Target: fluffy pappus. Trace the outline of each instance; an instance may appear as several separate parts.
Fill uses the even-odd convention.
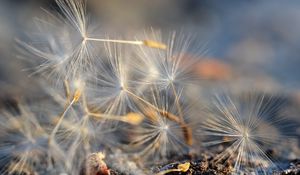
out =
[[[45,18],[35,18],[35,22],[33,32],[22,39],[18,39],[19,46],[26,57],[31,58],[29,59],[38,63],[32,74],[41,74],[50,79],[56,81],[73,79],[87,72],[91,71],[93,62],[97,55],[99,57],[99,46],[95,46],[96,43],[86,42],[84,38],[88,33],[93,33],[93,35],[99,35],[94,31],[95,25],[88,22],[86,11],[86,4],[85,0],[74,1],[72,0],[57,0],[56,2],[60,9],[61,9],[62,15],[57,12],[53,12],[45,11]]]
[[[193,134],[190,126],[189,119],[188,107],[184,108],[183,112],[184,116],[184,121],[178,116],[179,112],[174,98],[170,97],[166,91],[160,91],[154,88],[151,93],[143,97],[144,101],[140,104],[140,110],[145,117],[144,121],[139,126],[131,127],[124,130],[130,135],[130,142],[128,146],[127,146],[130,151],[135,150],[134,156],[138,157],[138,162],[141,163],[151,164],[158,161],[162,161],[168,160],[169,157],[173,155],[188,155],[191,147],[193,143]]]
[[[204,145],[212,147],[213,146],[222,145],[225,147],[213,160],[217,162],[222,162],[226,164],[232,164],[233,168],[233,174],[240,174],[252,172],[256,174],[268,174],[270,169],[279,168],[274,164],[274,160],[267,153],[271,146],[279,144],[284,141],[288,141],[288,137],[284,131],[285,130],[280,130],[283,124],[283,116],[278,115],[278,111],[280,108],[282,102],[276,100],[276,98],[266,98],[264,94],[245,93],[241,95],[217,95],[212,106],[209,107],[207,111],[206,120],[203,121],[199,134],[206,136],[204,140]]]
[[[183,87],[188,83],[194,82],[198,79],[193,73],[193,65],[198,62],[200,58],[204,55],[206,51],[204,45],[200,45],[199,43],[195,44],[193,36],[191,36],[182,32],[171,32],[163,36],[161,32],[152,30],[149,32],[145,32],[144,36],[145,36],[159,42],[167,44],[166,50],[148,48],[142,47],[137,51],[136,51],[139,59],[140,60],[136,62],[135,69],[139,74],[144,75],[140,81],[146,84],[154,84],[160,89],[170,89],[172,92],[174,87],[179,89]],[[142,65],[147,65],[148,69],[143,69]]]
[[[49,144],[49,133],[43,128],[45,128],[39,120],[38,113],[34,112],[27,106],[19,105],[20,113],[16,113],[11,111],[3,112],[1,114],[1,143],[0,145],[1,173],[8,174],[21,174],[25,173],[30,174],[34,174],[42,168],[46,170],[53,171],[63,171],[63,166],[59,165],[64,161],[63,151],[58,145],[54,146]]]

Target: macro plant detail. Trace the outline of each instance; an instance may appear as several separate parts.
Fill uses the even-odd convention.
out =
[[[252,87],[246,87],[254,81],[259,86],[267,86],[262,82],[249,79],[247,70],[221,60],[208,55],[208,42],[199,41],[198,33],[172,30],[164,31],[153,27],[149,30],[126,32],[116,35],[111,32],[105,32],[105,26],[93,10],[93,0],[54,0],[54,8],[42,9],[43,14],[33,19],[34,25],[15,39],[15,43],[18,57],[26,66],[24,72],[31,78],[36,89],[30,98],[19,95],[4,100],[3,105],[0,99],[0,174],[19,175],[116,175],[121,174],[188,175],[215,174],[219,175],[270,174],[299,174],[299,125],[293,117],[297,112],[298,100],[277,91],[269,91],[262,88],[255,92]],[[229,92],[219,93],[228,88]],[[210,97],[215,94],[215,99]]]
[[[208,146],[212,146],[224,143],[228,144],[228,147],[215,157],[214,156],[214,161],[223,161],[227,163],[231,161],[233,162],[233,171],[239,174],[252,168],[256,174],[262,173],[264,174],[268,174],[264,167],[276,167],[276,165],[267,153],[267,148],[273,145],[280,145],[280,141],[287,140],[288,136],[280,132],[278,126],[284,120],[279,116],[274,116],[275,112],[280,106],[280,102],[273,99],[267,99],[262,95],[244,94],[239,97],[231,97],[227,95],[223,95],[217,96],[213,106],[210,109],[209,115],[203,123],[203,129],[202,134],[210,136],[210,138],[204,143]]]

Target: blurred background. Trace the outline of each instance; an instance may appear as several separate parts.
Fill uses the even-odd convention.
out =
[[[300,71],[299,67],[300,63],[300,1],[285,1],[231,0],[233,1],[210,0],[132,0],[128,1],[120,0],[88,0],[89,11],[100,19],[99,23],[101,28],[108,29],[118,32],[142,30],[152,27],[156,29],[169,30],[179,30],[183,28],[192,33],[196,33],[202,35],[202,41],[207,43],[208,52],[204,57],[211,61],[205,62],[201,66],[207,69],[199,73],[215,81],[227,79],[232,84],[245,87],[263,88],[272,91],[283,91],[296,96],[300,98]],[[24,32],[32,22],[33,18],[40,16],[44,9],[50,11],[57,10],[54,0],[0,0],[0,96],[15,93],[21,95],[34,92],[34,88],[24,69],[23,61],[18,58],[18,53],[15,46],[15,39]]]

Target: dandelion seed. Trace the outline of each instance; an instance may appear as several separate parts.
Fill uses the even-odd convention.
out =
[[[244,172],[253,172],[257,174],[268,174],[267,167],[276,167],[271,158],[267,155],[266,150],[269,146],[279,144],[288,138],[283,135],[284,134],[279,132],[276,128],[283,119],[273,116],[279,105],[277,101],[267,100],[264,96],[256,95],[244,95],[239,98],[234,98],[226,95],[224,96],[217,96],[214,106],[210,110],[209,117],[203,122],[203,129],[200,133],[209,137],[205,145],[210,146],[223,144],[229,146],[217,156],[215,158],[215,162],[224,162],[234,161],[234,172],[237,174],[241,174]]]
[[[186,162],[186,163],[179,164],[176,169],[170,169],[160,172],[157,174],[155,175],[163,175],[173,172],[184,172],[184,173],[188,171],[190,167],[190,162]]]
[[[49,136],[39,121],[34,113],[24,106],[20,106],[20,115],[15,116],[9,113],[2,113],[1,118],[1,128],[0,161],[0,174],[13,174],[32,173],[36,172],[36,168],[35,164],[39,164],[44,163],[44,168],[46,169],[51,166],[53,166],[52,161],[46,161],[49,159],[55,160],[59,165],[59,162],[63,161],[63,153],[61,148],[49,145]]]
[[[131,124],[136,125],[140,124],[144,118],[140,115],[136,113],[129,113],[125,116],[124,121],[126,121]]]
[[[171,85],[175,86],[176,88],[180,85],[185,85],[188,81],[192,82],[196,77],[191,73],[192,69],[191,68],[198,60],[199,56],[204,55],[204,49],[198,48],[200,47],[196,45],[192,45],[193,41],[191,37],[185,35],[174,32],[169,35],[167,39],[163,38],[162,37],[161,33],[152,30],[149,36],[146,34],[147,38],[153,38],[153,40],[163,43],[166,39],[166,50],[156,50],[145,48],[141,48],[138,50],[138,54],[140,61],[136,66],[137,73],[142,74],[147,78],[140,79],[147,82],[144,83],[151,84],[155,84],[158,88],[163,89],[171,89]],[[140,65],[147,65],[150,69],[140,69],[144,67]],[[192,54],[196,56],[187,59],[186,57]]]
[[[167,49],[167,46],[166,45],[155,41],[149,40],[145,40],[144,39],[143,44],[149,47],[163,49]]]
[[[94,146],[98,148],[101,144],[106,146],[110,143],[107,142],[110,132],[114,132],[115,127],[111,125],[108,121],[119,121],[137,125],[143,120],[142,116],[136,113],[129,113],[125,115],[113,115],[100,113],[96,111],[92,112],[87,101],[85,97],[85,83],[79,80],[73,82],[70,87],[70,83],[66,83],[65,87],[66,95],[70,94],[72,98],[66,97],[68,100],[65,108],[63,114],[53,119],[53,123],[55,126],[51,133],[51,140],[56,142],[67,147],[66,158],[71,161],[66,162],[66,168],[68,172],[74,172],[79,171],[78,168],[81,163],[82,159],[76,157],[85,157],[83,156],[89,154],[94,150]]]
[[[139,54],[140,62],[136,63],[135,65],[137,73],[141,75],[141,81],[140,91],[145,89],[150,85],[155,85],[160,90],[167,90],[170,94],[175,97],[175,100],[178,111],[178,115],[181,123],[184,125],[184,118],[180,101],[180,97],[189,83],[193,82],[196,78],[192,71],[193,71],[192,66],[197,62],[199,57],[199,53],[202,54],[203,50],[199,49],[197,45],[192,45],[192,38],[182,35],[184,34],[178,35],[174,31],[167,39],[167,45],[166,50],[154,50],[141,48]],[[152,38],[157,41],[164,41],[160,33],[152,31]],[[141,69],[142,65],[148,65],[151,69]],[[196,56],[187,59],[187,55],[191,55],[191,53]]]
[[[96,24],[89,19],[86,9],[87,4],[87,0],[55,0],[63,15],[53,14],[52,13],[45,11],[48,16],[46,19],[36,19],[36,25],[38,30],[38,34],[31,35],[26,39],[24,41],[18,40],[19,44],[24,51],[33,55],[38,58],[38,64],[33,74],[40,73],[49,78],[53,78],[57,83],[61,80],[71,80],[85,73],[93,72],[95,69],[94,65],[96,60],[102,57],[102,50],[103,46],[98,44],[109,43],[115,43],[124,44],[139,45],[161,49],[167,47],[163,44],[155,41],[147,40],[133,41],[117,39],[107,39],[107,36],[104,37]],[[99,36],[103,36],[103,38],[98,38]]]
[[[81,97],[84,86],[82,85],[81,80],[76,80],[75,83],[75,87],[77,88],[74,93],[73,97],[69,102],[70,97],[67,97],[67,102],[66,106],[64,110],[60,116],[60,118],[56,125],[51,134],[51,137],[55,138],[54,137],[62,122],[65,116],[70,109],[74,103],[78,102],[79,98]],[[68,96],[70,92],[69,87],[66,82],[66,93]]]
[[[138,45],[144,45],[150,47],[164,49],[167,47],[163,44],[155,41],[147,40],[138,41],[120,40],[107,39],[91,37],[88,31],[89,26],[87,18],[86,5],[87,1],[85,0],[77,0],[79,1],[71,0],[56,0],[56,2],[61,9],[64,14],[73,26],[81,35],[83,40],[82,44],[84,44],[88,41],[104,42],[113,43],[127,44]]]
[[[144,122],[135,128],[128,131],[134,137],[130,145],[129,144],[129,149],[140,150],[137,154],[144,159],[152,162],[158,160],[163,161],[173,153],[179,154],[188,152],[188,143],[185,143],[186,139],[182,131],[182,125],[176,116],[170,115],[177,112],[176,106],[172,100],[165,94],[154,91],[153,95],[152,95],[148,101],[159,110],[156,110],[151,107],[147,107],[146,103],[143,105],[141,105],[141,110],[144,111],[145,118]]]
[[[66,164],[66,170],[72,174],[77,174],[80,170],[82,163],[87,155],[91,154],[93,152],[98,150],[103,147],[113,148],[113,145],[117,145],[116,140],[112,140],[112,133],[116,130],[115,126],[114,128],[110,127],[111,126],[107,121],[102,123],[98,121],[92,117],[83,113],[81,116],[79,110],[73,113],[69,113],[67,118],[65,118],[61,124],[59,132],[57,132],[56,137],[57,142],[61,145],[64,145],[66,148],[66,159],[69,160]]]
[[[88,113],[88,115],[89,115],[96,118],[104,119],[109,120],[120,121],[134,125],[136,125],[140,124],[143,120],[145,118],[140,115],[136,113],[131,113],[133,112],[129,113],[128,114],[123,116],[119,116],[107,115],[99,113]]]
[[[99,62],[99,66],[100,68],[97,73],[95,78],[93,75],[88,82],[88,86],[87,86],[89,94],[87,94],[87,98],[91,105],[98,106],[99,110],[104,114],[117,115],[124,115],[135,109],[135,104],[133,99],[128,93],[128,91],[134,91],[135,83],[133,80],[133,76],[132,71],[130,67],[131,52],[127,50],[127,47],[115,44],[106,44],[107,58]]]

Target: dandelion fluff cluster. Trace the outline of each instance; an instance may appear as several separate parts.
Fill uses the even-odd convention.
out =
[[[87,12],[87,0],[55,0],[62,14],[45,11],[46,17],[35,19],[37,32],[17,41],[22,51],[24,58],[37,63],[31,73],[36,75],[47,99],[41,101],[40,105],[28,104],[24,101],[20,100],[18,105],[19,111],[9,110],[1,113],[1,130],[0,158],[1,174],[82,174],[91,175],[110,173],[105,163],[106,156],[113,166],[120,162],[124,162],[124,156],[131,172],[147,174],[149,167],[160,162],[166,162],[173,156],[184,156],[198,153],[201,140],[196,139],[195,135],[209,136],[210,140],[207,145],[230,143],[214,160],[219,161],[234,160],[234,172],[238,173],[254,166],[254,160],[265,160],[269,163],[264,166],[259,162],[259,171],[263,171],[273,163],[263,149],[267,145],[275,144],[284,138],[279,133],[273,125],[275,121],[264,120],[266,110],[273,115],[269,106],[264,106],[261,98],[249,99],[245,101],[236,101],[226,96],[218,96],[214,109],[206,113],[206,118],[192,108],[187,95],[186,86],[200,80],[195,74],[194,67],[202,56],[204,50],[186,34],[173,32],[166,36],[153,29],[143,35],[138,35],[132,40],[126,40],[121,38],[113,38],[99,30],[96,19],[91,19]],[[174,170],[186,172],[191,164],[187,163]],[[201,128],[199,132],[194,132],[195,128]]]

